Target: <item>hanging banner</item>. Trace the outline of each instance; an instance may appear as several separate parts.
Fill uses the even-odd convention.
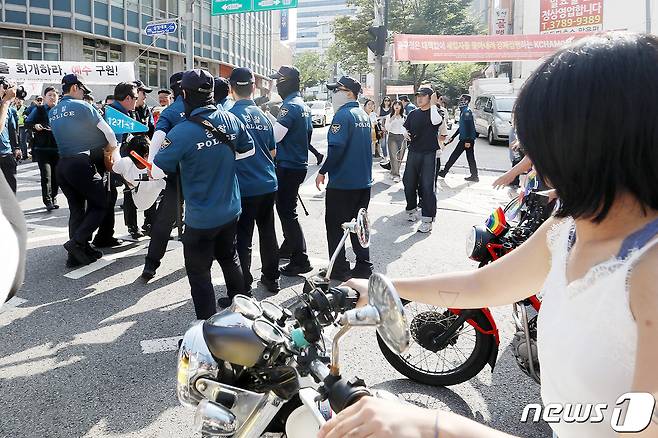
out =
[[[421,64],[459,62],[491,62],[537,60],[551,54],[564,45],[572,41],[589,35],[589,33],[570,33],[568,34],[528,35],[423,35],[398,34],[394,36],[395,60]]]
[[[596,32],[602,30],[603,18],[603,0],[540,0],[540,33],[544,34],[551,33]]]
[[[500,8],[495,10],[495,16],[494,29],[493,34],[498,35],[503,35],[507,34],[508,24],[508,9],[502,9]]]
[[[121,81],[131,82],[135,80],[134,66],[133,62],[86,62],[64,61],[31,61],[8,59],[0,59],[0,75],[11,81],[19,83],[28,82],[51,83],[60,83],[63,76],[67,74],[76,73],[88,84],[108,84],[115,85]]]
[[[401,94],[408,95],[413,95],[415,91],[413,85],[409,85],[393,86],[390,85],[386,87],[386,94],[391,95],[397,95]]]

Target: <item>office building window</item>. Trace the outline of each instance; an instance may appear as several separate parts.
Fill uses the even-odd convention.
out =
[[[0,58],[19,59],[23,59],[23,43],[22,39],[10,38],[4,37],[0,37]]]
[[[122,59],[122,50],[120,45],[114,44],[110,44],[109,42],[102,40],[98,40],[87,38],[83,38],[83,57],[85,61],[98,62],[120,62]]]
[[[138,65],[139,75],[139,79],[146,83],[148,86],[157,88],[168,87],[169,67],[169,55],[157,53],[158,52],[144,52],[139,59]]]
[[[27,60],[35,60],[58,61],[60,58],[60,45],[57,43],[49,43],[38,41],[31,41],[27,40]]]
[[[56,10],[70,12],[71,10],[71,0],[53,0],[53,9]]]
[[[3,29],[0,34],[0,58],[55,61],[60,60],[60,42],[61,36],[57,34],[44,33],[40,32]]]

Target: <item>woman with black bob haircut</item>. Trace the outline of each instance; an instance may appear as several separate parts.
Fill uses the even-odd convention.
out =
[[[443,307],[467,309],[507,305],[524,300],[539,290],[542,299],[537,328],[537,343],[541,372],[541,395],[544,406],[555,403],[563,408],[550,426],[559,438],[617,437],[619,432],[640,432],[637,437],[658,437],[658,416],[653,408],[658,390],[658,282],[658,62],[658,37],[643,34],[607,33],[579,40],[546,59],[528,79],[516,102],[515,113],[519,140],[542,178],[556,190],[562,204],[554,216],[545,222],[525,243],[501,259],[480,269],[392,281],[402,298]],[[503,433],[450,412],[434,411],[365,396],[330,420],[320,431],[320,438],[355,437],[504,437]],[[360,292],[360,302],[367,302],[367,281],[354,279],[345,283]],[[613,414],[624,400],[631,400],[625,420]],[[537,434],[537,426],[529,423],[518,430],[525,436]],[[600,417],[592,405],[607,404]],[[573,416],[583,416],[582,421],[574,421]]]

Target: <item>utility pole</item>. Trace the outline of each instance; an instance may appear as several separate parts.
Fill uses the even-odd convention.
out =
[[[383,54],[378,53],[374,53],[375,57],[374,76],[374,84],[373,97],[377,106],[381,102],[382,90]],[[385,10],[384,5],[381,0],[375,0],[374,5],[375,6],[373,27],[384,26],[386,13]]]
[[[646,33],[649,34],[652,32],[652,27],[651,6],[651,0],[646,0],[645,6],[646,22]]]
[[[186,12],[185,16],[186,30],[186,70],[190,70],[194,69],[194,5],[197,0],[186,0]]]

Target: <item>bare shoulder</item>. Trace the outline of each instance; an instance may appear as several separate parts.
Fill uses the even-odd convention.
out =
[[[629,278],[629,288],[630,307],[638,325],[642,325],[653,326],[656,331],[658,331],[658,321],[656,317],[658,310],[658,268],[658,244],[654,243],[652,247],[643,254],[636,264]]]

